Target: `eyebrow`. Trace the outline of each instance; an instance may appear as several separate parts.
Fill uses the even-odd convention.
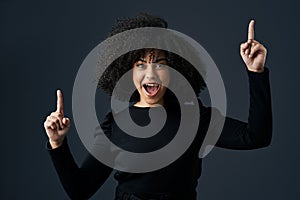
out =
[[[155,60],[155,62],[163,61],[167,61],[167,58],[162,58]]]

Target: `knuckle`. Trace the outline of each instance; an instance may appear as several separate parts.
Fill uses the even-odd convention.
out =
[[[50,116],[48,120],[51,121],[55,120],[56,118],[54,116]]]
[[[53,112],[52,111],[51,116],[60,117],[63,115],[59,112]]]

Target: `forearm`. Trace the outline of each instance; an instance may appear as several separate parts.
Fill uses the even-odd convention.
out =
[[[266,67],[263,73],[248,72],[249,80],[250,100],[249,115],[248,120],[249,136],[253,143],[258,147],[262,147],[267,146],[270,144],[272,136],[272,115],[271,96],[269,78],[269,71]]]
[[[49,149],[49,153],[54,165],[61,182],[65,190],[71,199],[87,199],[94,194],[99,187],[103,184],[111,172],[111,169],[103,165],[94,159],[89,156],[80,168],[79,168],[74,159],[67,144],[66,138],[63,143],[60,147],[50,150]]]

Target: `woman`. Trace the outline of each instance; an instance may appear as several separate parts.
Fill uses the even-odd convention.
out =
[[[142,127],[149,123],[149,109],[164,107],[168,116],[165,124],[160,133],[144,141],[126,135],[116,124],[111,112],[107,114],[101,125],[105,134],[112,142],[125,149],[135,152],[149,152],[160,148],[167,144],[173,138],[177,131],[180,118],[180,111],[174,94],[168,89],[168,85],[173,81],[170,75],[170,67],[177,70],[188,79],[195,93],[199,94],[205,86],[204,80],[188,61],[173,53],[157,49],[142,49],[127,53],[116,60],[110,65],[99,80],[99,86],[110,94],[120,77],[132,68],[132,81],[137,89],[131,98],[132,104],[129,109],[134,122]],[[115,199],[196,199],[196,190],[198,178],[200,177],[202,160],[198,154],[209,123],[211,108],[204,107],[199,99],[201,120],[197,134],[190,147],[185,151],[181,157],[169,165],[161,169],[145,173],[132,173],[117,171],[114,177],[119,182],[116,190]],[[272,123],[271,104],[268,69],[264,67],[266,56],[266,48],[254,39],[254,20],[249,23],[248,41],[240,45],[240,53],[247,68],[250,88],[250,106],[248,123],[243,122],[227,117],[221,134],[216,144],[219,147],[234,149],[255,149],[270,145],[272,130]],[[57,94],[57,110],[49,115],[44,124],[45,129],[49,138],[48,147],[50,155],[64,188],[71,199],[88,199],[97,191],[109,176],[113,169],[103,164],[89,154],[82,166],[78,167],[72,156],[67,143],[66,136],[71,123],[69,118],[64,118],[62,94],[58,89]],[[142,14],[130,19],[119,20],[113,28],[111,35],[130,29],[142,27],[156,27],[167,28],[167,24],[163,19],[146,14]]]

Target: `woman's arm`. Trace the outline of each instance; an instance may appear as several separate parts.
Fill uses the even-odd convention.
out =
[[[248,123],[243,122],[227,117],[226,118],[222,133],[216,145],[221,147],[235,149],[253,149],[267,146],[270,144],[272,135],[272,122],[271,97],[269,79],[269,70],[264,67],[266,58],[267,51],[265,47],[254,39],[254,20],[251,20],[248,29],[248,41],[240,45],[240,54],[246,66],[249,80],[250,100],[250,106],[249,110]]]
[[[269,145],[271,141],[272,135],[272,120],[271,97],[269,81],[269,72],[268,68],[265,68],[263,73],[259,73],[248,71],[249,82],[250,92],[250,105],[249,110],[248,123],[244,122],[228,117],[226,117],[223,129],[219,139],[215,146],[226,148],[233,149],[252,149],[264,147]]]
[[[72,155],[68,146],[67,140],[65,139],[62,145],[57,148],[53,149],[49,149],[49,153],[54,165],[61,182],[65,190],[71,199],[87,199],[91,197],[103,184],[112,172],[112,169],[108,167],[96,160],[93,156],[89,154],[79,169]],[[51,148],[50,144],[48,142],[48,148]]]
[[[46,119],[44,123],[45,130],[49,139],[47,143],[47,148],[61,182],[65,190],[68,194],[71,199],[87,199],[93,195],[102,185],[111,173],[112,169],[108,167],[96,160],[93,156],[89,154],[80,168],[77,165],[71,153],[67,142],[66,135],[69,129],[70,125],[70,119],[64,116],[63,105],[63,100],[62,93],[59,89],[57,92],[57,107],[56,111],[51,113]],[[111,131],[109,124],[108,118],[105,118],[103,123],[107,134]]]

